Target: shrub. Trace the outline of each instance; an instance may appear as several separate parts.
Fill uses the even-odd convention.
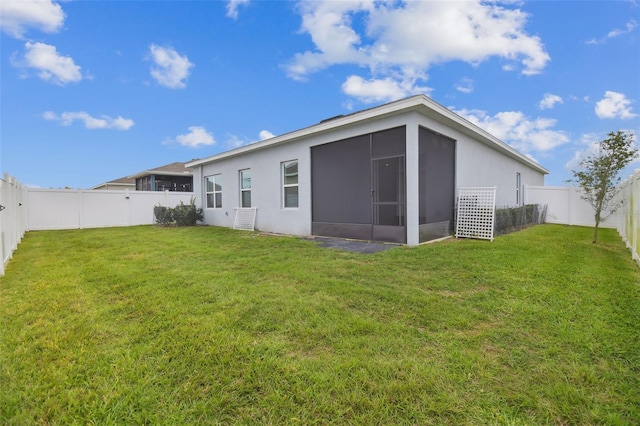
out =
[[[154,207],[154,215],[156,224],[163,225],[169,225],[173,223],[173,209],[163,206],[159,205]]]
[[[546,205],[530,204],[518,207],[509,207],[497,208],[495,214],[494,231],[495,235],[505,234],[523,229],[533,225],[544,223],[546,219]]]
[[[201,208],[196,208],[193,197],[187,206],[181,200],[180,204],[173,208],[158,205],[154,207],[154,213],[156,224],[166,226],[195,226],[197,222],[203,220],[203,213]]]

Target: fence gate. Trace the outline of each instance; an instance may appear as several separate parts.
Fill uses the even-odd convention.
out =
[[[458,189],[458,205],[457,214],[456,237],[487,239],[492,241],[494,237],[495,205],[496,187],[462,187]]]

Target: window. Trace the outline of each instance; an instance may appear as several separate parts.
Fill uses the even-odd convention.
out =
[[[298,201],[298,161],[296,160],[282,163],[283,181],[283,203],[285,208],[297,208],[299,204]]]
[[[222,185],[221,174],[216,175],[205,177],[206,197],[206,204],[207,208],[222,208]]]
[[[249,169],[239,171],[240,177],[240,207],[245,208],[251,208],[251,170]]]
[[[522,204],[521,187],[521,175],[520,173],[516,173],[516,205],[518,205],[518,206]]]

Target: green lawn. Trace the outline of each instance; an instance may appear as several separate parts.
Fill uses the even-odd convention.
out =
[[[27,233],[0,283],[0,424],[330,424],[587,424],[640,425],[640,271],[614,230],[602,230],[600,244],[591,244],[591,228],[543,225],[488,241],[452,240],[414,248],[401,247],[369,256],[320,248],[310,241],[212,227],[178,228],[140,227]]]

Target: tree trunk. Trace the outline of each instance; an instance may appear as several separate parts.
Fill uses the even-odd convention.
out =
[[[600,214],[600,212],[598,211],[595,216],[595,224],[593,241],[591,241],[595,244],[597,243],[598,235],[599,224],[601,219]]]

